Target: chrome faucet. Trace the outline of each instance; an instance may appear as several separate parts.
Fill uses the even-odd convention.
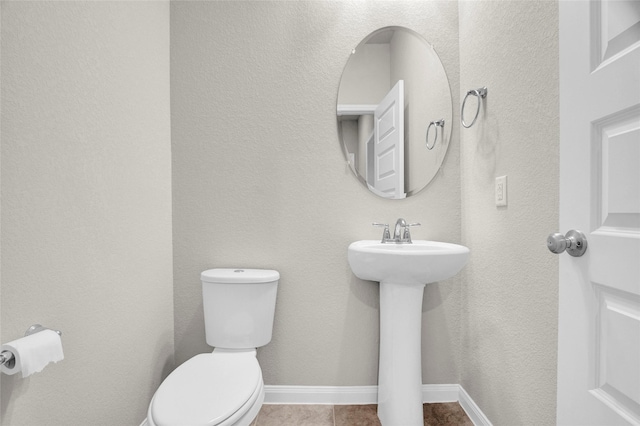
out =
[[[407,229],[406,226],[407,226],[406,222],[403,218],[399,218],[396,222],[394,232],[393,238],[395,242],[401,242],[403,235],[402,236],[402,231]]]
[[[400,244],[404,243],[411,244],[412,242],[409,228],[413,226],[420,226],[420,223],[415,223],[407,224],[403,218],[400,218],[396,221],[393,238],[391,238],[390,232],[388,224],[378,223],[373,223],[374,226],[379,226],[384,227],[383,235],[380,243],[393,243]]]

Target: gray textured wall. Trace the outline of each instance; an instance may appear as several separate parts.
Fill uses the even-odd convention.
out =
[[[63,330],[66,360],[27,380],[2,377],[2,424],[139,424],[152,393],[171,365],[174,325],[176,363],[210,349],[205,343],[199,272],[210,267],[239,266],[273,268],[282,272],[273,341],[258,352],[267,385],[365,385],[377,383],[378,286],[352,277],[345,257],[350,241],[380,236],[370,221],[391,221],[400,216],[423,223],[414,237],[464,243],[472,249],[471,261],[459,277],[427,287],[423,308],[423,383],[461,383],[495,424],[554,424],[555,412],[558,259],[546,253],[544,237],[557,227],[558,180],[557,9],[556,2],[344,2],[173,2],[170,41],[168,3],[144,2],[93,3],[2,2],[2,175],[2,317],[2,342],[18,337],[28,325],[37,321]],[[351,176],[338,142],[334,111],[340,74],[352,48],[371,31],[389,24],[412,28],[433,43],[450,78],[455,124],[459,123],[459,103],[467,89],[488,85],[487,111],[473,129],[454,128],[448,155],[434,182],[417,196],[399,202],[373,197]],[[494,177],[509,175],[509,207],[497,209],[493,203]],[[127,361],[112,370],[113,348],[134,347]],[[171,228],[173,232],[175,283],[171,288]],[[173,166],[173,226],[169,178]],[[171,46],[171,96],[169,100],[169,42]],[[525,244],[513,235],[526,235]],[[169,152],[169,123],[173,152]]]
[[[558,176],[559,131],[558,70],[558,6],[556,2],[529,1],[509,2],[460,2],[461,98],[467,90],[488,86],[487,107],[476,126],[461,131],[462,221],[463,242],[472,250],[471,260],[464,271],[462,336],[463,342],[461,383],[495,425],[555,425],[557,335],[558,259],[546,249],[546,236],[557,229],[559,185]],[[496,207],[494,203],[494,178],[508,175],[508,207]],[[470,100],[465,118],[472,114],[474,105]]]
[[[210,267],[250,267],[278,269],[281,273],[273,341],[258,352],[267,385],[368,385],[377,384],[378,334],[378,284],[356,280],[347,263],[346,248],[351,241],[381,237],[380,229],[371,227],[372,221],[392,221],[401,216],[424,225],[414,230],[414,238],[460,242],[460,195],[457,130],[440,174],[421,194],[405,200],[385,200],[368,193],[350,173],[338,142],[335,112],[337,92],[342,70],[352,49],[371,31],[390,24],[410,27],[434,44],[450,77],[453,95],[457,93],[458,66],[457,4],[453,2],[304,2],[174,2],[171,6],[171,82],[174,218],[175,322],[176,362],[211,349],[205,344],[199,272]],[[423,310],[424,335],[423,376],[424,383],[457,383],[459,375],[459,315],[460,279],[427,286]]]
[[[169,93],[169,2],[2,2],[2,163],[1,186],[2,196],[2,342],[20,338],[28,326],[36,322],[62,330],[65,359],[24,380],[18,375],[2,377],[2,425],[114,425],[137,424],[144,418],[149,400],[173,359],[170,129]]]

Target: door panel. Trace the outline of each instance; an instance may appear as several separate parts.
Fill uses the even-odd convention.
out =
[[[618,0],[614,1],[592,1],[590,15],[592,56],[591,61],[593,70],[615,58],[619,54],[633,48],[640,38],[640,3],[636,0]]]
[[[374,181],[373,186],[378,194],[385,197],[397,199],[406,197],[404,190],[404,80],[399,80],[380,103],[374,113],[374,167]]]
[[[558,425],[617,425],[640,424],[640,1],[559,1],[560,17],[560,230],[581,229],[587,236],[588,248],[584,256],[578,258],[562,255],[560,265],[558,365]]]

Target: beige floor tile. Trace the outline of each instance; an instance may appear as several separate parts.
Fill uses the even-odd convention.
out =
[[[257,418],[256,426],[334,426],[333,406],[329,405],[276,405],[266,404],[262,406]]]
[[[437,425],[450,426],[473,426],[473,424],[457,401],[449,403],[423,404],[424,422],[424,426],[433,426]]]
[[[377,405],[334,405],[335,421],[335,426],[380,426],[381,424],[377,415]]]
[[[264,404],[251,426],[380,426],[380,422],[377,416],[377,405],[278,405]],[[473,424],[457,401],[450,403],[423,404],[424,426],[473,426]]]

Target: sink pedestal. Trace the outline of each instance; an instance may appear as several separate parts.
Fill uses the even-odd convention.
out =
[[[423,296],[425,284],[399,284],[382,281],[380,285],[380,343],[378,389],[378,416],[383,426],[423,426],[421,355],[421,323]]]
[[[469,248],[460,245],[424,240],[414,240],[412,244],[390,244],[372,240],[360,240],[349,245],[348,260],[353,273],[360,279],[380,282],[380,344],[378,390],[378,415],[383,426],[423,426],[421,356],[421,328],[423,293],[426,284],[446,280],[460,271],[469,258]]]

